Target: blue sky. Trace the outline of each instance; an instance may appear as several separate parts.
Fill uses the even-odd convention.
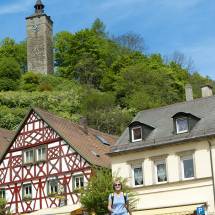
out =
[[[215,30],[214,26],[215,20],[215,0],[42,0],[46,6],[45,10],[47,14],[51,16],[54,22],[54,33],[65,30],[75,32],[83,28],[89,27],[98,16],[106,25],[106,29],[110,34],[119,35],[131,31],[139,34],[144,38],[147,48],[147,53],[160,53],[163,55],[169,55],[176,51],[184,53],[188,58],[191,57],[195,65],[195,69],[205,76],[207,75],[215,80]],[[14,38],[18,41],[24,40],[26,36],[25,29],[25,17],[33,13],[33,6],[36,0],[0,0],[0,40],[8,36]]]

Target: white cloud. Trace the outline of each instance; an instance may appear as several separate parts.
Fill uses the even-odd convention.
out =
[[[32,0],[18,0],[20,1],[16,1],[16,3],[6,4],[8,5],[3,5],[1,6],[0,4],[0,15],[9,14],[23,12],[27,10],[28,10],[29,7],[33,5],[32,4],[36,1]]]

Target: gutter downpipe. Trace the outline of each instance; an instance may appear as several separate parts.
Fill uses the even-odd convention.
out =
[[[215,208],[215,188],[214,173],[213,159],[212,154],[212,145],[210,140],[208,140],[209,145],[210,157],[211,168],[212,178],[213,188],[213,192],[214,206],[214,210]]]

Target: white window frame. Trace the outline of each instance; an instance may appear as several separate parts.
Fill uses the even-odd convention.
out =
[[[48,195],[53,195],[58,194],[59,190],[59,184],[58,179],[50,179],[52,180],[48,180],[47,187],[47,191]],[[54,183],[53,190],[55,191],[51,192],[52,189],[51,188]],[[57,192],[55,188],[57,187]]]
[[[177,118],[175,122],[176,123],[175,127],[176,125],[176,130],[177,134],[186,133],[189,131],[189,126],[187,117],[179,117],[181,118]],[[187,124],[187,129],[182,131],[179,131],[178,124],[178,120],[184,120],[182,119],[186,120]]]
[[[2,199],[6,199],[6,189],[4,188],[0,188],[0,198]]]
[[[27,198],[31,199],[32,197],[32,184],[23,184],[22,188],[23,190],[23,199],[26,198]],[[26,188],[28,188],[28,193],[30,190],[30,194],[26,194]]]
[[[133,187],[140,187],[144,185],[144,177],[143,168],[142,164],[137,165],[139,164],[135,165],[133,165],[132,168],[132,183]],[[139,185],[135,185],[134,168],[135,169],[136,168],[141,168],[142,170],[142,177],[143,183]]]
[[[23,163],[25,164],[29,164],[34,163],[34,149],[27,149],[29,150],[25,150],[23,153]],[[27,153],[29,152],[32,151],[33,153],[32,159],[30,161],[28,160],[27,162]]]
[[[132,141],[133,142],[141,141],[142,139],[142,127],[141,126],[137,126],[135,127],[134,127],[131,129]],[[133,130],[135,129],[140,129],[141,133],[141,138],[137,139],[134,139],[134,131]]]
[[[181,174],[182,180],[190,180],[195,178],[195,167],[194,158],[193,154],[189,154],[191,155],[182,155],[180,158],[181,170]],[[193,177],[190,177],[186,178],[184,174],[184,162],[182,161],[186,160],[190,160],[191,158],[193,162]]]
[[[74,191],[75,189],[79,189],[85,186],[85,182],[84,175],[80,174],[78,175],[74,175],[73,178],[73,187]],[[77,186],[76,183],[76,179],[79,179],[79,184],[81,184],[81,183],[80,179],[83,178],[83,186]]]
[[[45,161],[47,160],[47,147],[45,146],[40,147],[36,148],[36,154],[35,152],[36,156],[36,162]],[[40,159],[42,158],[39,158],[39,150],[43,150],[41,149],[45,149],[45,153],[44,158]]]
[[[167,183],[168,181],[167,166],[166,159],[163,159],[159,160],[155,160],[154,163],[154,168],[155,182],[158,184]],[[160,164],[165,164],[165,169],[166,177],[166,181],[162,181],[160,182],[158,181],[157,166]]]

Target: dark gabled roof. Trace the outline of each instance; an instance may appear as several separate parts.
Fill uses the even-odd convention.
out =
[[[15,134],[15,132],[11,131],[1,128],[0,129],[0,161],[2,156],[3,156],[4,152],[9,146],[12,139]]]
[[[83,127],[70,121],[57,116],[46,111],[38,108],[33,108],[34,111],[51,127],[76,151],[85,159],[92,164],[100,166],[110,167],[110,159],[107,155],[110,151],[110,146],[116,144],[117,137],[110,135],[88,127],[86,132]],[[102,143],[97,136],[101,137],[107,141],[111,145],[109,146]]]
[[[159,146],[164,144],[179,143],[184,141],[198,138],[202,138],[215,135],[215,95],[210,97],[202,98],[190,101],[178,103],[158,108],[151,109],[142,111],[137,114],[133,121],[138,121],[142,123],[147,124],[155,128],[145,140],[138,142],[133,143],[129,142],[129,132],[128,127],[122,134],[115,145],[111,147],[111,154],[117,153],[121,153],[132,150],[142,150],[143,148],[150,147]],[[194,127],[189,133],[177,134],[174,133],[173,120],[172,116],[173,116],[181,112],[188,113],[198,118],[199,120]]]

